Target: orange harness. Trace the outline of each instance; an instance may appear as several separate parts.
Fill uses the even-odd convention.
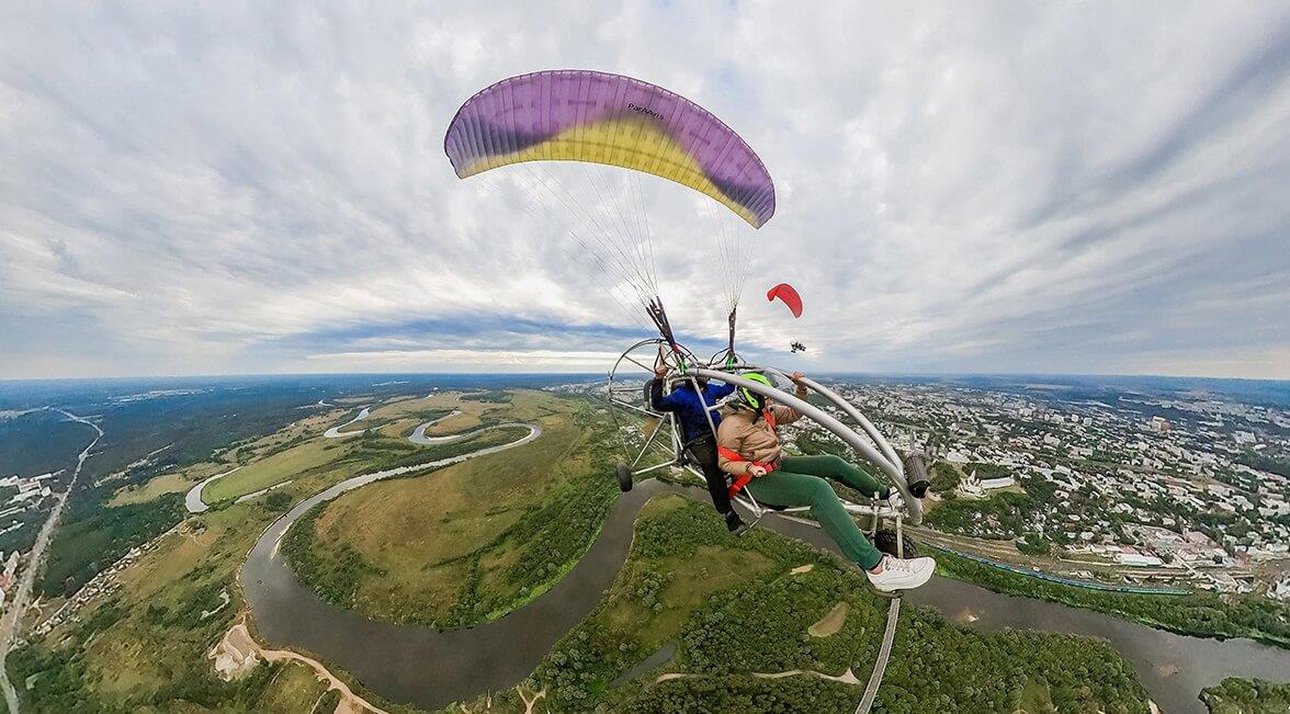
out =
[[[762,468],[769,474],[778,468],[778,464],[774,464],[751,460],[732,450],[718,445],[718,454],[730,461],[748,463],[753,466],[758,466]],[[752,476],[746,473],[736,477],[729,488],[729,495],[732,499],[752,480]],[[777,431],[777,426],[773,413],[768,409],[763,409],[762,415],[773,431]]]

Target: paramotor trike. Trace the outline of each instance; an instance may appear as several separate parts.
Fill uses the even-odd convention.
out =
[[[649,385],[659,364],[669,367],[666,390],[681,382],[702,379],[732,384],[773,399],[802,413],[805,417],[839,438],[876,469],[902,496],[897,507],[879,498],[863,504],[842,499],[843,507],[855,517],[867,519],[867,530],[876,547],[898,557],[911,557],[913,548],[902,532],[905,524],[918,525],[922,518],[921,502],[910,489],[921,492],[927,485],[926,461],[917,453],[902,459],[876,427],[853,405],[828,387],[806,377],[799,381],[829,404],[827,410],[785,391],[745,378],[744,373],[758,372],[783,385],[790,381],[785,372],[776,368],[747,364],[725,352],[706,362],[698,360],[689,349],[660,338],[639,340],[620,355],[608,375],[607,390],[609,406],[625,448],[626,460],[617,464],[616,474],[621,490],[629,491],[636,479],[666,470],[687,474],[702,481],[702,476],[686,450],[673,413],[655,411],[648,398]],[[739,491],[733,501],[750,514],[753,525],[769,513],[794,514],[809,511],[806,507],[781,508],[759,503],[746,489]],[[834,412],[854,423],[854,427],[846,425]],[[714,412],[722,407],[715,403],[708,408]]]

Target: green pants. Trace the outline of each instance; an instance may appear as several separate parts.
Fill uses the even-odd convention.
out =
[[[822,456],[791,456],[782,458],[780,468],[762,477],[753,479],[746,487],[757,501],[784,507],[809,506],[812,514],[824,530],[839,546],[846,557],[867,570],[877,565],[882,555],[864,536],[825,479],[835,480],[870,496],[877,495],[885,497],[888,491],[874,477],[838,456],[826,455]]]

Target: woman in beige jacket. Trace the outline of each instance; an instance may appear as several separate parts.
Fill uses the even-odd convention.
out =
[[[930,558],[900,559],[882,554],[863,535],[843,506],[826,479],[838,481],[867,495],[891,499],[891,490],[882,486],[872,475],[837,456],[784,456],[777,426],[801,419],[802,413],[741,387],[731,412],[723,418],[718,429],[719,466],[734,479],[732,493],[746,487],[759,502],[784,507],[808,506],[821,527],[837,544],[845,557],[862,566],[875,588],[885,591],[910,589],[926,582],[934,572],[935,562]],[[800,371],[792,375],[798,398],[804,399],[807,395]],[[758,373],[745,373],[743,377],[773,387],[769,379]]]

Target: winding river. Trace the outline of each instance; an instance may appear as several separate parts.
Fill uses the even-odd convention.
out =
[[[189,489],[185,496],[185,507],[189,513],[199,513],[207,511],[210,507],[202,500],[202,493],[205,487],[211,483],[219,479],[229,475],[243,468],[243,466],[239,466],[228,471],[211,476],[200,482]]]
[[[416,427],[408,439],[413,443],[423,445],[430,445],[456,442],[471,437],[475,432],[470,432],[454,435],[434,437],[425,435],[427,429],[445,420],[461,414],[460,410],[454,409],[451,413],[426,422]]]
[[[448,444],[457,442],[471,438],[483,432],[507,426],[523,428],[537,428],[527,424],[506,424],[487,426],[468,432],[448,436],[434,437],[427,437],[425,433],[426,429],[444,420],[461,414],[461,410],[453,410],[451,413],[424,423],[415,428],[409,438],[412,443],[423,445]],[[211,476],[190,488],[185,496],[185,505],[188,512],[195,514],[209,510],[202,497],[203,489],[212,482],[234,473],[245,466],[238,466],[228,471]],[[370,409],[365,407],[358,415],[344,424],[331,428],[324,433],[324,438],[338,438],[362,434],[364,431],[342,432],[338,430],[369,417]],[[289,485],[293,481],[287,480],[236,498],[235,503],[242,503],[279,488]],[[482,455],[493,451],[484,451],[474,455]],[[429,464],[414,468],[430,468]],[[536,436],[531,435],[524,443]]]
[[[298,504],[263,532],[243,565],[241,581],[261,636],[274,646],[302,649],[344,668],[386,699],[431,709],[513,686],[529,675],[558,639],[596,607],[626,558],[637,513],[651,496],[670,491],[701,499],[707,494],[649,480],[619,498],[587,555],[551,590],[505,617],[462,630],[444,631],[370,620],[322,601],[297,581],[276,548],[287,528],[315,504],[396,473],[384,472],[351,478]],[[1025,628],[1105,638],[1133,664],[1152,698],[1165,712],[1204,712],[1198,693],[1228,676],[1256,677],[1278,681],[1290,680],[1290,652],[1246,639],[1218,640],[1183,636],[1156,630],[1106,615],[1039,600],[1002,595],[952,579],[934,578],[929,584],[905,596],[908,602],[941,610],[947,616],[982,631]],[[819,528],[771,516],[761,527],[837,551]],[[532,430],[523,440],[438,462],[400,470],[425,469],[511,448],[537,437],[538,428],[524,424]]]
[[[351,420],[340,425],[329,429],[323,434],[324,438],[340,438],[364,434],[365,430],[361,430],[345,432],[340,430],[348,426],[368,418],[370,414],[370,407],[363,407],[359,413]]]

